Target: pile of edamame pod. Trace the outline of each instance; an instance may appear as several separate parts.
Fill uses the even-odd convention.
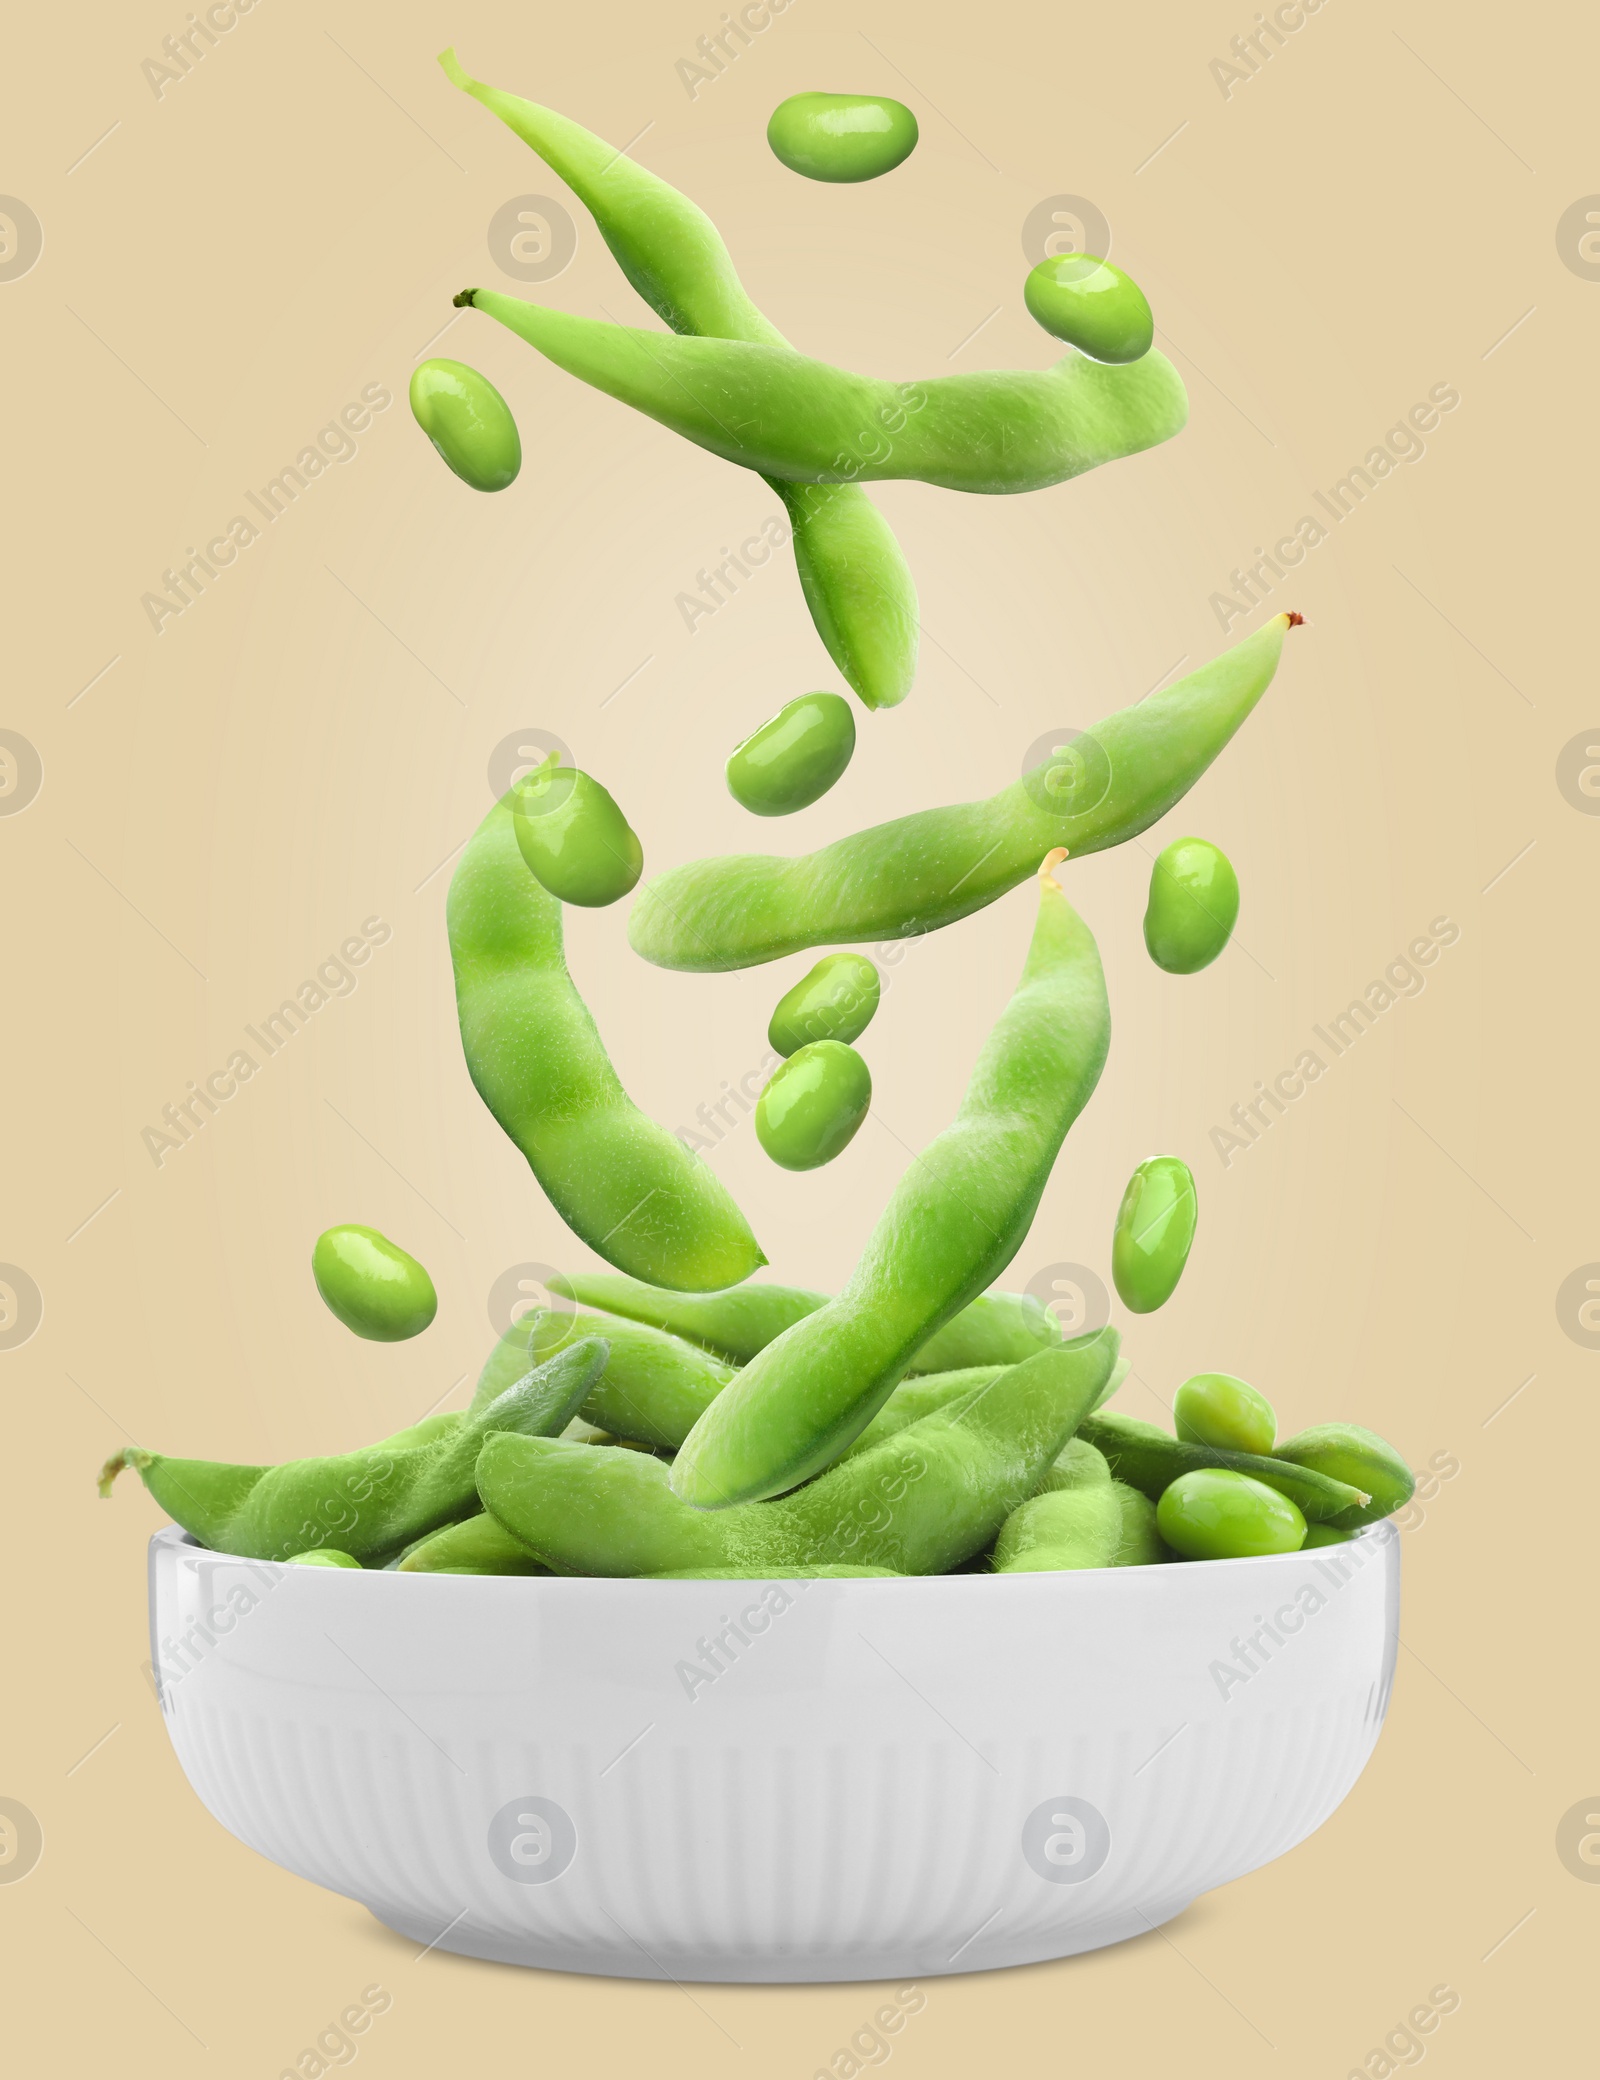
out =
[[[1110,1045],[1109,1004],[1096,940],[1055,879],[1065,861],[1133,839],[1170,810],[1216,759],[1268,688],[1294,615],[1284,613],[1184,680],[1104,719],[988,800],[924,810],[795,857],[754,854],[680,864],[643,883],[627,926],[634,951],[661,967],[709,973],[948,927],[1035,879],[1036,918],[1023,972],[978,1058],[957,1115],[907,1169],[838,1295],[752,1278],[768,1259],[715,1173],[626,1095],[563,959],[563,906],[606,907],[633,893],[646,866],[642,842],[599,777],[553,756],[498,800],[464,850],[446,910],[465,1062],[478,1092],[569,1229],[613,1269],[569,1275],[495,1344],[467,1410],[435,1414],[358,1452],[267,1467],[184,1460],[129,1446],[103,1468],[102,1494],[125,1465],[201,1545],[254,1560],[419,1573],[665,1578],[1030,1573],[1269,1555],[1345,1539],[1409,1501],[1414,1481],[1401,1456],[1367,1429],[1332,1423],[1278,1442],[1274,1409],[1249,1383],[1214,1371],[1177,1388],[1172,1432],[1107,1407],[1129,1368],[1113,1327],[1069,1339],[1037,1299],[993,1289],[1023,1245],[1064,1138],[1093,1094]],[[895,540],[861,486],[894,476],[990,495],[1028,492],[1158,444],[1182,429],[1188,405],[1137,284],[1102,257],[1056,255],[1026,278],[1026,307],[1070,352],[1051,367],[888,385],[804,357],[755,309],[712,223],[690,200],[563,115],[472,81],[447,51],[444,70],[527,143],[584,203],[628,280],[670,330],[635,330],[472,288],[455,299],[506,325],[558,367],[768,481],[785,501],[806,605],[841,676],[867,710],[893,707],[912,689],[917,647],[916,592]],[[881,978],[865,954],[832,950],[779,999],[767,1035],[781,1062],[756,1107],[760,1144],[779,1166],[802,1171],[839,1158],[871,1106],[871,1073],[856,1046],[877,1010]],[[841,780],[855,748],[855,715],[837,692],[797,694],[728,756],[726,786],[752,815],[801,812]],[[767,128],[776,158],[803,179],[850,183],[893,173],[918,143],[913,112],[883,97],[815,93],[786,100]],[[333,1316],[359,1337],[400,1342],[429,1328],[438,1303],[427,1269],[375,1228],[342,1223],[317,1238],[312,1275]],[[1195,1181],[1181,1157],[1157,1154],[1137,1167],[1111,1226],[1111,1277],[1131,1315],[1165,1305],[1181,1280],[1197,1225]],[[1143,932],[1152,961],[1176,977],[1206,968],[1230,940],[1241,892],[1225,853],[1192,835],[1155,859]],[[522,450],[512,409],[470,365],[433,359],[415,371],[412,411],[457,478],[490,494],[517,480]]]

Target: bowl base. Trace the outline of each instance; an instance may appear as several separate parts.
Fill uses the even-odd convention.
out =
[[[723,1950],[687,1950],[662,1958],[616,1942],[590,1944],[545,1937],[517,1937],[498,1930],[474,1929],[465,1916],[442,1933],[401,1913],[367,1908],[383,1926],[423,1947],[497,1963],[585,1975],[650,1981],[722,1984],[816,1984],[915,1980],[1031,1965],[1084,1953],[1152,1932],[1183,1912],[1193,1901],[1186,1896],[1143,1912],[1136,1910],[1041,1940],[1037,1934],[1008,1942],[1002,1929],[987,1932],[951,1957],[939,1944],[922,1951],[874,1951],[860,1946],[803,1955],[741,1954]]]

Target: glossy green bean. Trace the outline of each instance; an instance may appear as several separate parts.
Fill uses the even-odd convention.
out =
[[[719,1293],[686,1295],[657,1288],[615,1273],[579,1273],[552,1278],[551,1291],[577,1303],[657,1327],[734,1364],[745,1365],[788,1328],[827,1305],[833,1296],[813,1290],[760,1280]],[[935,1373],[985,1365],[1007,1366],[1063,1340],[1057,1318],[1031,1295],[993,1292],[979,1296],[918,1348],[908,1372]]]
[[[864,955],[839,952],[819,962],[779,1000],[768,1025],[769,1045],[786,1058],[807,1044],[826,1039],[849,1043],[860,1037],[878,1009],[882,989],[877,969]]]
[[[1021,1246],[1064,1138],[1096,1086],[1109,1044],[1109,1007],[1095,939],[1051,877],[1052,853],[1039,876],[1038,911],[1030,951],[1015,993],[983,1047],[956,1120],[912,1163],[878,1221],[844,1293],[763,1350],[710,1406],[681,1448],[670,1475],[675,1492],[704,1509],[778,1494],[829,1464],[870,1421],[928,1339],[1003,1270]]]
[[[129,1446],[108,1460],[100,1475],[100,1494],[107,1497],[120,1470],[135,1467],[153,1498],[184,1529],[211,1549],[251,1559],[279,1560],[329,1545],[361,1562],[379,1558],[473,1509],[475,1466],[486,1439],[509,1430],[547,1437],[560,1430],[580,1405],[607,1361],[604,1340],[592,1339],[569,1346],[509,1389],[478,1415],[426,1443],[392,1448],[382,1445],[342,1455],[264,1467],[177,1459]]]
[[[632,891],[643,869],[642,845],[608,790],[590,775],[558,764],[553,752],[547,762],[526,776],[511,792],[516,840],[525,863],[546,890],[562,902],[587,907],[604,907]]]
[[[1196,1230],[1197,1204],[1193,1175],[1177,1157],[1155,1156],[1138,1165],[1125,1191],[1115,1225],[1112,1247],[1113,1280],[1120,1298],[1131,1311],[1142,1314],[1157,1310],[1172,1296],[1187,1263]]]
[[[1115,367],[1073,352],[1048,369],[948,375],[902,384],[866,377],[769,344],[650,333],[533,304],[494,290],[472,287],[453,300],[496,319],[562,369],[727,461],[776,479],[817,484],[915,480],[962,492],[1003,495],[1045,489],[1162,443],[1182,431],[1189,410],[1184,385],[1174,366],[1154,349],[1137,362]]]
[[[365,1339],[389,1342],[406,1340],[424,1331],[436,1317],[437,1295],[431,1278],[423,1265],[373,1227],[345,1223],[322,1232],[312,1252],[313,1277],[324,1303],[346,1327]]]
[[[854,713],[840,696],[826,691],[797,696],[737,746],[726,762],[725,777],[730,794],[747,810],[766,817],[788,815],[815,803],[836,783],[848,766],[856,744]]]
[[[1047,332],[1100,362],[1121,364],[1139,360],[1150,351],[1154,336],[1151,309],[1138,285],[1124,271],[1107,261],[1087,254],[1071,253],[1048,257],[1031,270],[1024,285],[1024,300],[1031,315]]]
[[[755,965],[818,945],[889,941],[934,930],[974,913],[1025,880],[1046,850],[1063,845],[1074,858],[1138,836],[1176,804],[1228,743],[1271,683],[1286,630],[1302,617],[1284,613],[1190,676],[1103,721],[1074,747],[1071,760],[1042,765],[987,800],[924,811],[853,834],[800,858],[741,854],[685,864],[644,882],[630,911],[629,940],[642,957],[665,968],[703,972]]]
[[[905,104],[886,96],[805,92],[789,96],[776,107],[767,126],[767,143],[781,163],[807,178],[828,183],[855,183],[880,177],[902,164],[918,143],[919,131],[916,116]]]
[[[1276,1487],[1237,1470],[1213,1467],[1186,1472],[1165,1489],[1157,1506],[1157,1528],[1162,1540],[1182,1557],[1191,1560],[1226,1559],[1299,1551],[1308,1527],[1297,1504]]]
[[[359,1570],[363,1564],[348,1553],[331,1548],[321,1548],[287,1556],[287,1564],[355,1569]]]
[[[1308,1522],[1338,1519],[1345,1510],[1363,1505],[1364,1492],[1324,1473],[1275,1457],[1239,1453],[1181,1441],[1152,1425],[1106,1409],[1086,1415],[1079,1433],[1104,1454],[1114,1476],[1156,1501],[1173,1481],[1195,1470],[1221,1468],[1245,1474],[1273,1488],[1294,1502]]]
[[[872,1099],[872,1079],[864,1058],[853,1048],[837,1040],[818,1040],[800,1048],[775,1071],[758,1098],[755,1113],[756,1134],[763,1149],[774,1162],[791,1171],[810,1171],[833,1160],[847,1147],[867,1115]]]
[[[1276,1415],[1270,1403],[1254,1387],[1232,1375],[1207,1373],[1193,1375],[1178,1388],[1173,1405],[1175,1434],[1183,1441],[1260,1455],[1272,1455],[1276,1433]]]
[[[517,477],[523,455],[516,422],[502,395],[484,375],[465,364],[442,358],[420,362],[410,378],[409,399],[414,417],[450,470],[475,490],[490,493],[506,489]]]
[[[554,111],[471,80],[449,50],[439,60],[451,80],[493,112],[562,178],[590,211],[605,242],[633,287],[674,332],[784,347],[788,344],[748,297],[715,225],[693,202],[630,157]],[[895,705],[910,691],[915,672],[920,627],[914,582],[890,527],[863,491],[854,484],[810,485],[767,479],[786,507],[802,590],[815,627],[841,675],[870,710]]]
[[[472,1079],[489,1110],[522,1153],[554,1207],[578,1236],[620,1270],[677,1290],[706,1291],[735,1285],[766,1261],[746,1221],[714,1173],[628,1099],[564,963],[561,907],[528,872],[517,846],[509,795],[492,809],[470,841],[451,881],[447,915],[463,1049]]]
[[[1216,959],[1228,943],[1241,905],[1237,875],[1225,854],[1207,840],[1189,837],[1175,840],[1161,851],[1152,867],[1148,904],[1142,926],[1151,959],[1168,974],[1198,973]]]
[[[1013,1508],[1031,1492],[1100,1387],[1116,1343],[1108,1333],[1038,1354],[781,1499],[714,1511],[698,1511],[672,1493],[662,1462],[636,1454],[598,1452],[552,1440],[489,1440],[478,1462],[478,1489],[487,1509],[558,1573],[626,1576],[670,1570],[844,1564],[886,1567],[907,1575],[945,1572],[986,1547]]]

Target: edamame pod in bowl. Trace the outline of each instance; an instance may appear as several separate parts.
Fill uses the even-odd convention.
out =
[[[655,1448],[676,1450],[704,1410],[733,1375],[733,1367],[654,1327],[588,1312],[544,1310],[523,1318],[502,1338],[483,1370],[468,1413],[476,1413],[495,1398],[507,1373],[515,1377],[567,1345],[591,1337],[603,1337],[609,1349],[606,1365],[593,1382],[579,1413],[587,1423],[608,1434]]]
[[[468,844],[450,885],[447,917],[463,1049],[472,1079],[489,1110],[523,1154],[555,1209],[579,1237],[620,1270],[676,1290],[714,1291],[740,1282],[766,1260],[741,1213],[714,1173],[628,1099],[565,965],[560,905],[530,873],[518,850],[510,794],[494,806]]]
[[[628,930],[633,948],[656,966],[712,973],[767,962],[814,946],[897,939],[938,929],[981,909],[1025,880],[1046,850],[1064,846],[1072,857],[1099,851],[1137,836],[1173,807],[1204,773],[1253,710],[1275,675],[1285,633],[1302,618],[1285,612],[1190,676],[1099,723],[1061,762],[1042,765],[987,800],[923,811],[853,834],[800,858],[741,854],[685,864],[645,882],[633,903]]]
[[[1103,1408],[1085,1416],[1079,1433],[1105,1456],[1115,1476],[1156,1501],[1173,1482],[1192,1471],[1219,1468],[1245,1474],[1289,1497],[1308,1522],[1342,1521],[1345,1511],[1364,1507],[1370,1496],[1350,1483],[1308,1465],[1303,1467],[1279,1456],[1246,1454],[1182,1441],[1152,1425]]]
[[[848,371],[777,346],[743,341],[661,335],[536,305],[491,289],[472,287],[453,300],[496,319],[562,369],[724,459],[770,478],[815,483],[915,480],[970,493],[1003,495],[1045,489],[1163,443],[1184,429],[1189,402],[1180,375],[1157,349],[1121,367],[1073,352],[1050,368],[947,375],[898,384]]]
[[[548,108],[471,80],[449,50],[439,60],[451,81],[492,111],[557,173],[589,209],[604,240],[635,290],[675,333],[785,346],[786,342],[745,293],[724,242],[704,211],[629,155]],[[919,639],[918,605],[913,580],[889,524],[855,483],[812,485],[767,479],[786,507],[803,595],[818,634],[846,682],[870,710],[896,705],[913,684]]]
[[[1050,876],[1061,855],[1050,854],[1040,872],[1037,921],[1022,978],[981,1053],[956,1120],[913,1162],[881,1216],[845,1292],[766,1347],[711,1404],[681,1449],[670,1473],[673,1490],[699,1508],[716,1509],[781,1493],[832,1462],[870,1421],[928,1339],[1006,1267],[1022,1243],[1063,1140],[1096,1086],[1109,1046],[1110,1019],[1099,955],[1092,935]]]

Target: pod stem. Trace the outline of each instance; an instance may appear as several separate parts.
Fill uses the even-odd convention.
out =
[[[126,1467],[133,1466],[141,1470],[151,1460],[151,1454],[137,1447],[129,1446],[112,1455],[105,1463],[99,1475],[97,1485],[100,1499],[109,1499],[116,1476]]]
[[[1057,847],[1047,853],[1038,870],[1038,877],[1041,887],[1058,886],[1053,877],[1053,870],[1069,857],[1068,847]]]
[[[480,291],[475,287],[463,290],[454,296],[452,300],[453,307],[459,308],[466,307],[475,307],[474,299]]]

